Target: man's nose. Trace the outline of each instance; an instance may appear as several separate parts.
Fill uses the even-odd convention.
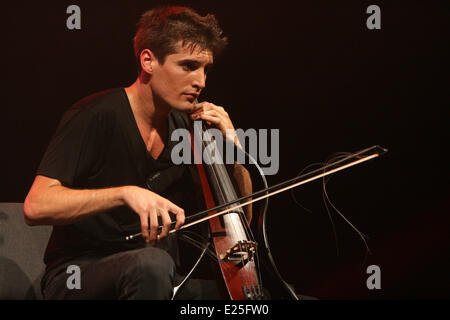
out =
[[[206,82],[206,75],[203,70],[199,69],[195,76],[193,86],[199,90],[199,91],[205,88]]]

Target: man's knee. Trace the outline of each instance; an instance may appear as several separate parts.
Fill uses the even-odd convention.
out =
[[[172,280],[175,270],[175,264],[171,256],[165,251],[161,249],[157,248],[150,248],[141,249],[136,252],[133,257],[134,261],[134,271],[146,276],[150,278],[148,279],[155,278],[157,279],[170,277]]]
[[[144,249],[134,250],[126,255],[127,261],[127,266],[126,270],[123,274],[121,287],[125,295],[120,298],[156,299],[170,299],[172,293],[175,270],[175,263],[168,253],[158,248],[146,248]]]

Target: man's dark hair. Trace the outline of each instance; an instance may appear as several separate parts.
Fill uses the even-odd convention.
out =
[[[227,44],[227,38],[222,35],[223,32],[219,25],[217,20],[214,15],[208,14],[203,17],[190,8],[181,6],[163,6],[148,11],[143,14],[139,20],[136,34],[134,38],[134,51],[138,66],[138,71],[141,72],[140,57],[141,52],[145,49],[150,49],[154,54],[160,64],[164,63],[168,54],[176,53],[177,48],[176,44],[181,40],[183,46],[188,45],[193,52],[197,47],[201,50],[207,49],[212,51],[214,57],[220,54]]]

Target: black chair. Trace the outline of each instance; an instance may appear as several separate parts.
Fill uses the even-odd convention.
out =
[[[45,269],[43,261],[43,256],[52,228],[51,226],[39,226],[31,227],[25,224],[23,216],[23,203],[0,203],[0,299],[19,300],[27,300],[42,299],[40,287],[40,281]]]

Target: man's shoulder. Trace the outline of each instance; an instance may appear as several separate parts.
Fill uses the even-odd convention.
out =
[[[125,94],[123,88],[114,88],[95,93],[81,99],[74,104],[71,109],[88,109],[92,111],[107,111],[114,110],[115,107],[120,104],[121,105],[125,103]]]
[[[116,113],[121,111],[121,107],[126,103],[124,88],[113,88],[89,95],[81,99],[75,103],[66,111],[61,120],[61,124],[62,124],[76,117],[87,118],[112,118]]]

